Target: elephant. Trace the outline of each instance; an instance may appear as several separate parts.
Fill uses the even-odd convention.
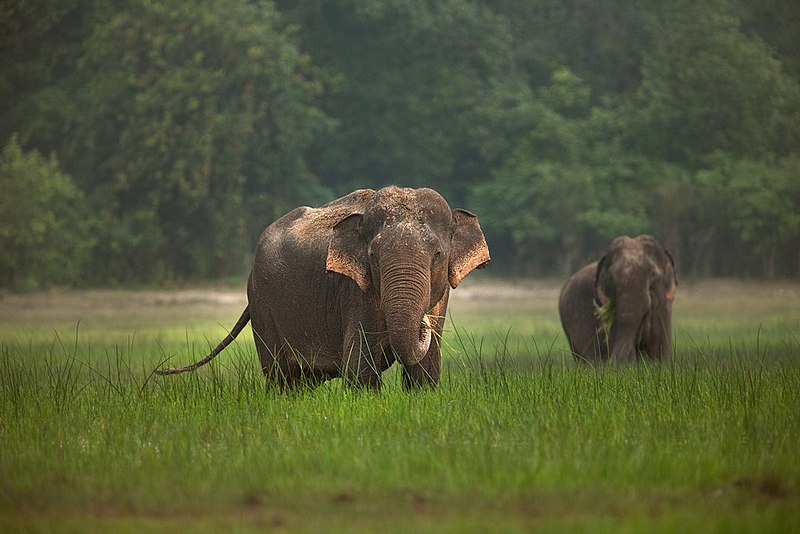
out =
[[[566,281],[559,296],[559,311],[561,322],[572,351],[577,359],[591,363],[599,361],[634,362],[640,354],[660,361],[671,357],[672,325],[672,309],[677,283],[677,273],[673,256],[650,235],[640,235],[636,237],[621,236],[614,239],[600,259],[582,267]]]
[[[158,370],[157,374],[173,374],[193,370],[207,363],[228,346],[250,320],[259,358],[268,387],[276,386],[285,391],[303,385],[312,387],[332,378],[342,378],[351,388],[380,390],[382,373],[398,360],[402,367],[402,378],[405,389],[436,388],[440,377],[441,339],[450,293],[471,270],[485,267],[490,261],[489,249],[476,215],[461,209],[451,209],[443,197],[433,189],[390,186],[378,190],[360,189],[318,208],[298,207],[268,226],[259,238],[247,286],[248,304],[228,336],[204,359],[185,367]]]

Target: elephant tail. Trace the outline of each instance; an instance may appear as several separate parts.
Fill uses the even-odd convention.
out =
[[[250,320],[249,306],[244,309],[244,311],[231,331],[213,350],[209,355],[191,365],[181,367],[165,369],[156,369],[155,373],[159,375],[168,375],[181,373],[194,370],[208,363],[230,344],[234,340],[247,324]]]

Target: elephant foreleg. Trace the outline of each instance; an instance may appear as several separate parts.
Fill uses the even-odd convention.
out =
[[[355,340],[347,344],[344,353],[342,375],[346,383],[351,387],[355,389],[367,388],[377,392],[382,386],[381,374],[384,368],[380,364],[383,357],[383,349],[379,347],[372,347],[365,338],[362,332]]]
[[[667,311],[653,314],[643,334],[640,344],[641,351],[651,357],[658,360],[665,361],[669,360],[672,354],[672,339],[671,316],[668,309]]]

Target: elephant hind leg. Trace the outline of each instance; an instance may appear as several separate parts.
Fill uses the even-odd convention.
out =
[[[298,374],[289,364],[283,354],[283,348],[274,348],[259,347],[259,354],[262,370],[265,377],[267,391],[272,390],[285,391],[289,383],[294,380],[294,375]]]
[[[267,390],[275,389],[281,391],[293,389],[302,376],[302,370],[296,363],[293,350],[285,342],[281,342],[277,329],[271,319],[264,320],[253,320],[253,334],[262,370],[265,376]]]
[[[265,376],[267,390],[275,389],[283,392],[296,389],[305,382],[311,382],[316,379],[309,374],[309,369],[305,368],[301,364],[304,360],[301,356],[280,334],[271,317],[252,320],[254,338],[262,370]],[[323,382],[320,379],[317,383]]]
[[[317,368],[314,364],[313,358],[309,360],[288,345],[288,343],[284,343],[276,354],[271,367],[265,370],[268,386],[276,386],[282,391],[286,392],[314,388],[335,375]]]

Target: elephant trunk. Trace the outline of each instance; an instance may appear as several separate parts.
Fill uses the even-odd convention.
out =
[[[624,335],[615,335],[611,350],[610,359],[616,362],[627,362],[635,360],[635,353],[634,348],[635,344],[634,337],[627,333]]]
[[[622,311],[616,314],[611,336],[610,357],[611,361],[620,362],[631,362],[636,360],[636,347],[642,325],[643,313]]]
[[[417,365],[428,352],[431,342],[431,324],[426,315],[428,304],[430,300],[430,272],[426,267],[406,262],[387,262],[381,273],[381,304],[386,320],[390,343],[400,362],[405,366]]]

